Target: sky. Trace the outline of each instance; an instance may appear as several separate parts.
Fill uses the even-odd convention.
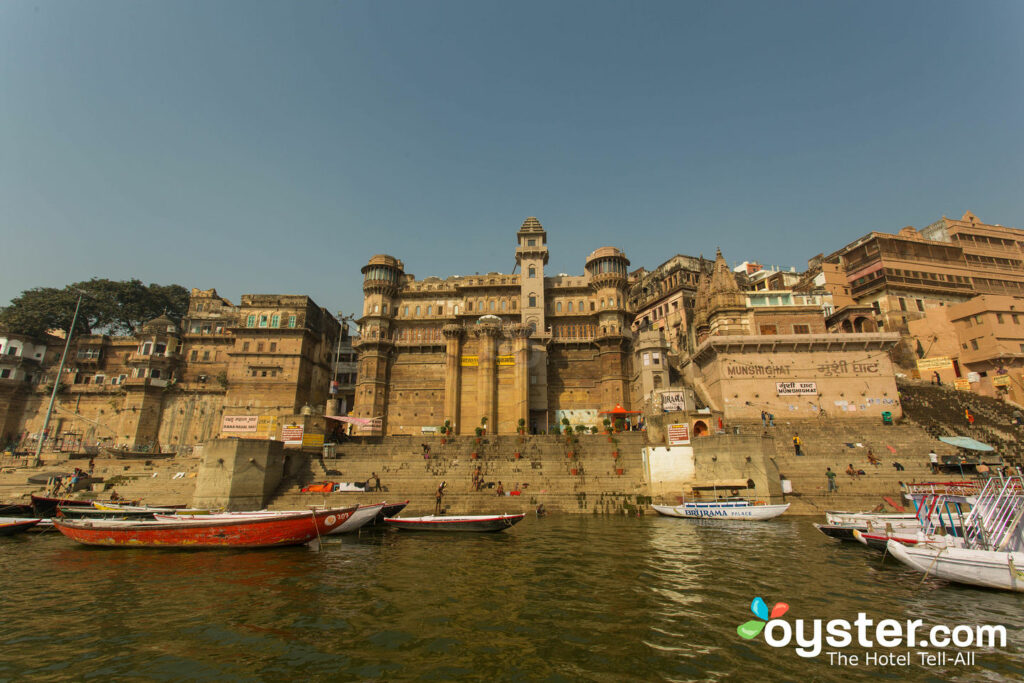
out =
[[[373,254],[391,253],[418,277],[513,271],[516,231],[527,216],[537,216],[549,234],[549,273],[581,274],[587,254],[602,245],[620,246],[635,267],[653,268],[676,253],[713,256],[718,246],[731,264],[749,260],[802,270],[815,254],[831,252],[873,230],[890,232],[973,211],[981,221],[1024,228],[1024,2],[808,2],[407,0],[266,2],[256,0],[35,2],[4,0],[0,13],[0,306],[26,289],[102,277],[215,289],[235,303],[242,293],[306,294],[333,312],[354,313],[362,304],[360,269]]]

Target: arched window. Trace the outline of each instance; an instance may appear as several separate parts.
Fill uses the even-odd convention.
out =
[[[560,313],[561,313],[562,309],[562,305],[561,301],[558,301],[556,304],[556,311]]]
[[[536,296],[534,295],[530,295],[528,301],[528,305],[531,307],[536,307],[537,303],[536,302]]]
[[[507,300],[502,300],[501,305],[501,309],[502,311],[506,311],[507,309]]]
[[[416,306],[415,309],[415,316],[420,316],[421,312],[421,308],[420,306]]]
[[[489,309],[491,312],[495,311],[495,303],[492,299],[489,303]]]
[[[567,301],[567,312],[571,313],[573,310],[573,304],[570,300],[568,303]]]
[[[536,277],[536,268],[532,266],[530,266],[528,271],[528,275],[531,279]]]
[[[456,305],[454,307],[453,313],[454,311],[454,315],[458,315],[459,313],[459,307],[460,306]]]
[[[430,305],[428,305],[426,309],[426,313],[428,316],[432,314],[432,306]]]

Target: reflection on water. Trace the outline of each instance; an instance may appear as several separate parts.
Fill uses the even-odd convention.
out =
[[[835,544],[798,517],[765,523],[557,516],[527,520],[506,533],[483,535],[379,533],[329,543],[320,553],[301,548],[248,552],[209,552],[88,549],[54,535],[0,539],[0,568],[4,590],[0,635],[5,643],[0,663],[0,679],[56,680],[100,676],[176,679],[452,679],[461,677],[510,679],[673,680],[724,679],[735,677],[834,681],[886,677],[895,680],[1012,680],[1024,677],[1022,597],[928,581],[859,546]],[[750,618],[750,600],[760,594],[768,603],[789,602],[791,619],[855,618],[862,610],[871,618],[922,619],[926,623],[1006,624],[1011,637],[1006,652],[979,652],[977,667],[928,669],[917,666],[876,669],[832,668],[825,657],[805,661],[792,651],[738,638],[735,627]]]

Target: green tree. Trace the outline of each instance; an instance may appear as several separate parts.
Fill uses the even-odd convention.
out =
[[[38,337],[51,329],[68,329],[80,291],[84,293],[75,334],[105,333],[116,334],[130,334],[140,325],[165,313],[173,319],[179,320],[187,311],[190,292],[180,285],[144,285],[140,280],[114,281],[107,279],[94,278],[88,281],[70,284],[63,288],[40,287],[24,291],[0,312],[0,323],[13,332]]]

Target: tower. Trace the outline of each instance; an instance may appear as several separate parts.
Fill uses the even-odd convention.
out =
[[[517,234],[516,262],[521,271],[521,297],[520,306],[522,323],[531,326],[534,337],[545,335],[544,267],[548,262],[549,254],[546,242],[546,233],[536,217],[527,217]]]
[[[628,403],[628,359],[632,333],[627,322],[626,308],[629,261],[621,250],[613,247],[602,247],[591,253],[587,259],[585,268],[597,300],[598,317],[596,342],[599,347],[601,375],[601,401],[607,408]]]
[[[364,302],[363,315],[358,321],[360,328],[360,337],[356,345],[359,365],[354,411],[357,416],[368,418],[380,417],[386,420],[387,395],[389,380],[389,369],[394,346],[391,322],[395,314],[394,301],[404,275],[404,264],[399,259],[384,254],[373,256],[361,270],[364,276]]]

